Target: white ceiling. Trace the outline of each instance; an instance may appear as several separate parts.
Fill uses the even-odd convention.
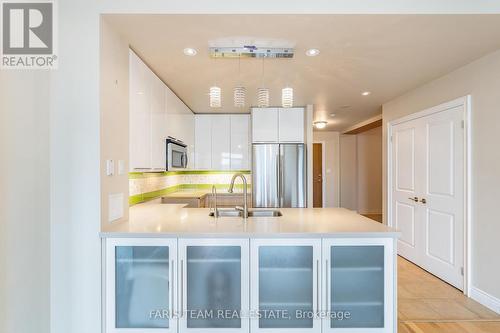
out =
[[[140,56],[181,99],[196,113],[232,112],[248,112],[248,108],[240,109],[232,107],[232,89],[240,81],[247,89],[247,105],[256,105],[256,89],[261,83],[262,59],[241,59],[241,73],[238,77],[238,59],[211,59],[208,55],[209,43],[219,40],[253,40],[270,39],[283,40],[295,45],[296,53],[293,59],[265,59],[265,83],[270,89],[271,105],[281,104],[281,89],[288,84],[294,88],[296,105],[315,104],[315,120],[328,120],[327,130],[341,130],[380,113],[382,104],[422,84],[449,72],[486,54],[500,48],[500,15],[164,15],[150,14],[138,15],[114,14],[103,16],[123,36]],[[221,109],[209,109],[207,91],[215,81],[222,89],[223,104]],[[316,57],[308,57],[303,53],[309,48],[318,48],[322,53]],[[193,57],[184,56],[183,49],[187,47],[195,48],[199,53]],[[367,89],[371,94],[365,98],[359,94]]]

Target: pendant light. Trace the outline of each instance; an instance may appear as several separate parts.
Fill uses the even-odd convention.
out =
[[[293,88],[292,88],[288,86],[282,89],[282,107],[287,108],[289,108],[293,106]]]
[[[287,84],[282,90],[282,97],[281,95],[282,101],[282,107],[284,108],[288,108],[293,107],[293,98],[294,93],[293,88],[288,85],[288,82]],[[290,74],[285,72],[283,76],[289,76]]]
[[[220,108],[221,106],[221,88],[217,86],[214,86],[210,87],[209,97],[210,101],[210,107],[215,108]]]
[[[209,92],[209,103],[211,108],[220,108],[221,106],[221,88],[217,86],[216,79],[215,82],[214,86],[210,87]],[[214,66],[215,68],[216,61],[216,57],[214,60]]]
[[[240,84],[234,88],[233,92],[234,106],[238,108],[241,108],[245,106],[246,92],[246,88]],[[241,67],[241,54],[238,59],[238,79],[241,83],[240,77]]]
[[[257,93],[258,107],[262,108],[266,108],[269,107],[269,89],[264,87],[264,60],[265,58],[263,56],[262,61],[262,68],[261,85],[262,86],[257,89]]]

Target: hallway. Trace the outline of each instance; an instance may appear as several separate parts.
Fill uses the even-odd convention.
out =
[[[463,295],[463,293],[405,259],[398,256],[398,333],[500,333],[500,316],[473,300]]]

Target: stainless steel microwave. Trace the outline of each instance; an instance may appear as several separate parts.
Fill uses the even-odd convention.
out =
[[[187,145],[181,141],[171,137],[169,137],[166,141],[167,152],[166,157],[166,170],[169,171],[173,170],[186,169],[188,164],[188,158]]]

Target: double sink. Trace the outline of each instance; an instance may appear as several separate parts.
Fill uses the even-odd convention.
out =
[[[244,211],[238,209],[218,208],[215,213],[214,211],[209,212],[209,216],[214,217],[217,213],[217,217],[243,217]],[[283,216],[281,212],[277,210],[248,210],[248,217],[278,217]]]
[[[241,178],[243,185],[243,207],[238,206],[233,209],[221,209],[217,207],[217,192],[215,184],[212,187],[212,199],[214,204],[212,212],[212,204],[211,209],[209,216],[214,217],[243,217],[241,218],[250,217],[278,217],[283,216],[281,212],[277,210],[249,210],[247,204],[248,204],[247,193],[247,182],[245,176],[241,173],[235,173],[232,177],[229,189],[228,190],[229,193],[233,193],[235,181],[237,178]]]

